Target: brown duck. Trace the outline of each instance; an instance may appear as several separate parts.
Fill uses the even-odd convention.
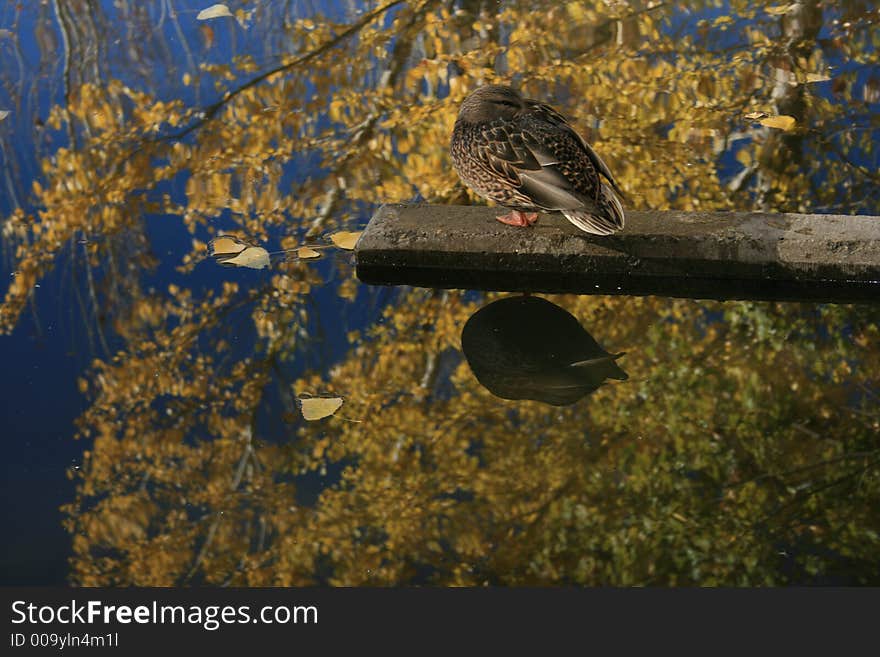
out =
[[[500,85],[488,85],[476,89],[462,103],[452,136],[451,153],[453,164],[463,182],[481,196],[511,209],[510,213],[496,218],[503,223],[516,226],[529,226],[537,222],[537,213],[559,211],[581,230],[598,235],[609,235],[624,227],[624,212],[617,194],[623,195],[604,162],[558,111],[538,101],[524,98],[511,87]]]

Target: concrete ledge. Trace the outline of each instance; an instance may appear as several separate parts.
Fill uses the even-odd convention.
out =
[[[880,302],[880,217],[862,216],[702,212],[627,212],[627,229],[609,237],[592,236],[578,230],[559,214],[541,215],[538,224],[531,228],[506,227],[493,219],[504,210],[479,206],[412,205],[385,205],[377,211],[359,241],[355,253],[358,279],[371,284],[514,291],[649,295],[721,299],[807,300],[837,302]]]

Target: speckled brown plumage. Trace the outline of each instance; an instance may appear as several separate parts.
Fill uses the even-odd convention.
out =
[[[513,210],[498,220],[516,225],[531,225],[537,216],[522,213],[561,211],[576,227],[590,233],[606,236],[624,227],[624,212],[615,191],[619,190],[607,166],[556,110],[538,101],[524,98],[512,88],[499,85],[489,85],[476,89],[463,102],[454,129],[451,144],[451,156],[456,170],[465,184],[480,195]]]

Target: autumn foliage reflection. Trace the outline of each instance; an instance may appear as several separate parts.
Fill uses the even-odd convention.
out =
[[[559,2],[458,2],[430,1],[371,3],[344,21],[315,15],[285,24],[294,53],[273,69],[244,56],[186,72],[221,89],[217,103],[196,110],[111,79],[83,81],[47,122],[72,138],[43,161],[43,180],[32,187],[37,211],[16,210],[3,226],[5,238],[17,240],[16,271],[0,311],[0,329],[13,330],[38,283],[72,247],[82,268],[84,285],[98,330],[110,332],[123,346],[96,359],[80,383],[91,404],[77,424],[89,450],[65,519],[74,541],[72,581],[82,585],[509,584],[772,584],[832,579],[877,583],[880,559],[880,311],[872,307],[675,301],[655,298],[555,297],[551,300],[600,333],[610,353],[626,351],[627,381],[604,386],[569,407],[498,399],[479,385],[461,355],[460,334],[466,320],[489,300],[455,292],[398,290],[369,329],[348,334],[347,352],[328,364],[309,357],[321,331],[314,291],[336,286],[338,321],[370,298],[343,259],[322,270],[309,260],[283,259],[259,279],[216,267],[218,286],[208,292],[188,283],[192,270],[208,266],[206,244],[218,235],[218,217],[247,241],[293,250],[340,228],[357,229],[376,204],[422,198],[437,204],[467,198],[448,161],[447,146],[458,103],[479,83],[510,80],[534,96],[551,97],[596,144],[636,206],[690,210],[743,208],[878,213],[875,173],[853,162],[876,156],[861,67],[878,64],[860,3],[846,3],[833,18],[817,3],[796,3],[783,16],[743,2],[683,35],[668,4]],[[161,290],[149,289],[143,279],[157,264],[145,227],[151,221],[173,222],[191,233],[192,250],[178,261],[179,281]],[[317,393],[340,396],[346,403],[331,417],[306,422],[295,402]],[[745,117],[752,112],[793,117],[795,126],[785,132]],[[830,81],[827,64],[842,57],[856,65]],[[816,84],[834,84],[834,102],[812,91]],[[722,174],[722,160],[738,161],[735,175]],[[824,26],[833,38],[816,40]]]

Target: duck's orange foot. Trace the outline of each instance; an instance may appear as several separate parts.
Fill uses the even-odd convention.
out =
[[[523,213],[523,212],[515,210],[506,215],[496,217],[497,221],[508,225],[520,227],[529,227],[535,224],[538,219],[538,213]]]

